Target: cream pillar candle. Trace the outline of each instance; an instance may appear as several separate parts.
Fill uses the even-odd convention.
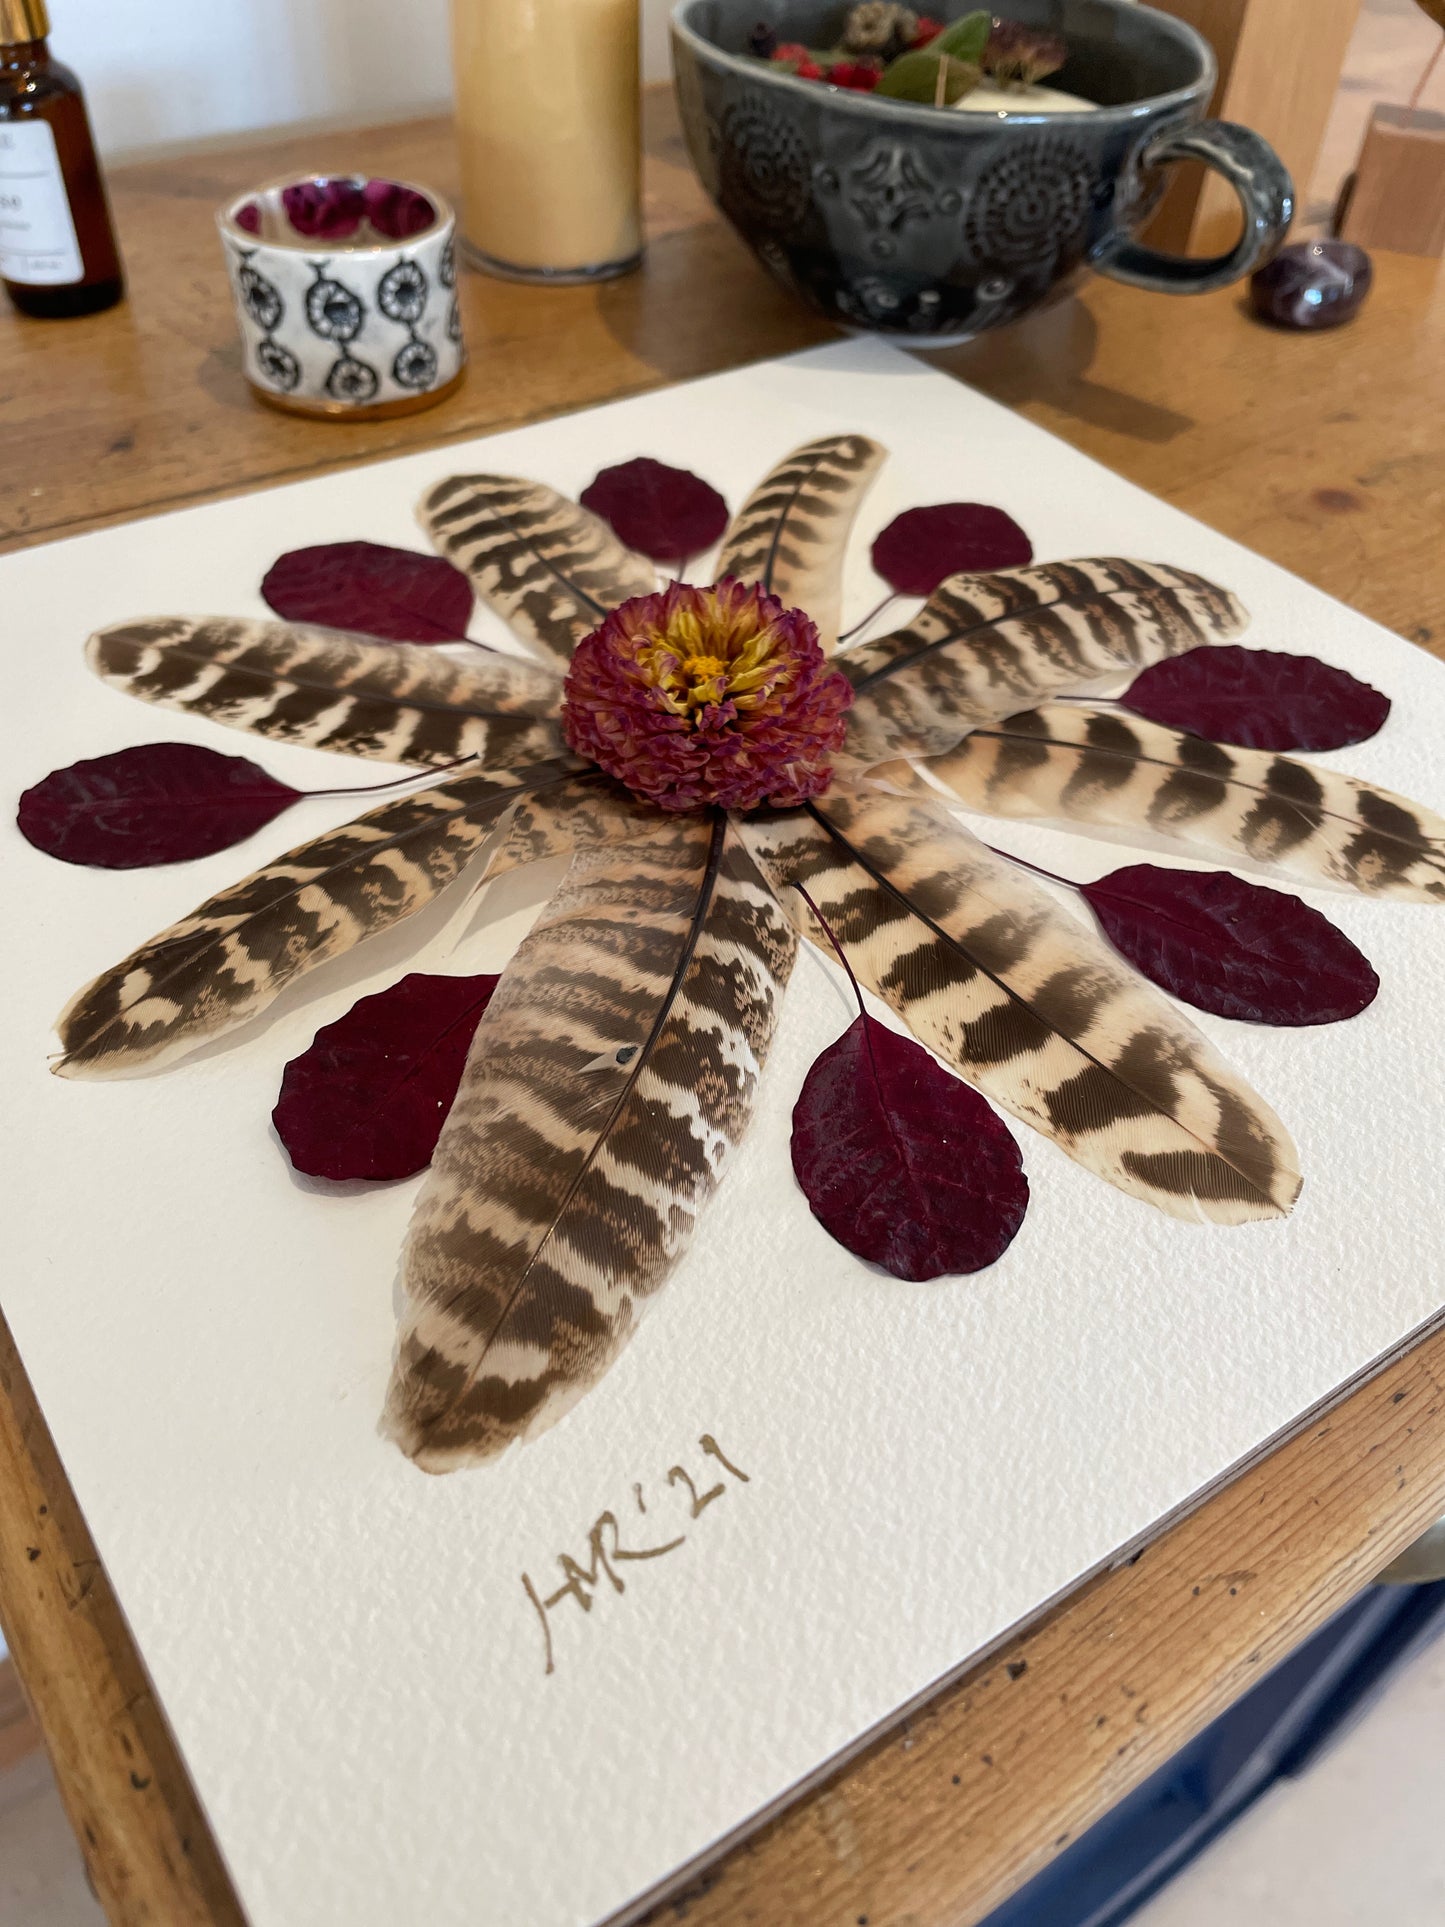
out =
[[[482,268],[519,278],[563,281],[601,278],[626,272],[641,259],[639,0],[452,0],[454,79],[463,194],[462,254]]]

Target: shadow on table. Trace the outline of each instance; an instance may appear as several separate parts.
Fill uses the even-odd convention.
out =
[[[1041,401],[1076,421],[1138,441],[1164,445],[1195,426],[1193,418],[1090,379],[1087,373],[1094,360],[1098,341],[1098,321],[1084,301],[1076,295],[996,333],[990,333],[960,347],[932,352],[926,357],[932,365],[979,388],[1007,406],[1018,408]]]
[[[607,329],[624,348],[661,375],[677,381],[837,339],[840,332],[768,278],[741,242],[720,223],[709,220],[653,237],[641,272],[597,288],[598,313]],[[1170,442],[1194,426],[1193,418],[1089,378],[1097,347],[1098,323],[1089,308],[1076,296],[998,332],[952,349],[925,351],[907,337],[895,338],[898,346],[920,352],[933,367],[971,383],[1011,408],[1042,401],[1072,419],[1135,440],[1157,444]],[[734,298],[720,311],[718,288],[731,289]]]
[[[760,359],[788,354],[836,338],[836,331],[769,279],[736,235],[712,219],[651,237],[641,271],[596,288],[597,315],[620,345],[659,374],[674,380],[689,379]]]

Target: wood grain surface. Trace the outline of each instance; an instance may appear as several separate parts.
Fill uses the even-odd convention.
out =
[[[810,1792],[648,1917],[654,1927],[685,1917],[691,1927],[967,1927],[1183,1743],[1445,1509],[1445,1335],[1435,1335],[1170,1529],[1133,1562],[1097,1578]],[[830,333],[772,285],[710,212],[688,168],[665,97],[650,100],[647,205],[652,248],[645,273],[598,289],[532,289],[465,276],[462,295],[473,369],[461,393],[434,411],[401,422],[341,426],[292,420],[252,403],[244,384],[211,211],[226,194],[291,167],[396,172],[450,189],[455,171],[445,122],[237,148],[118,172],[111,183],[133,297],[110,315],[45,325],[0,312],[0,547],[15,547],[133,516],[509,425],[812,344]],[[929,357],[1161,495],[1431,648],[1445,641],[1444,297],[1432,262],[1381,256],[1372,301],[1354,327],[1316,337],[1276,333],[1251,320],[1238,292],[1183,301],[1090,282],[1079,296],[995,339]],[[181,1924],[240,1920],[225,1873],[6,1330],[0,1325],[0,1612],[97,1887],[114,1922]]]

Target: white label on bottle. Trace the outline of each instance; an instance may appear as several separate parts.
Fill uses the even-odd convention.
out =
[[[83,265],[52,129],[44,120],[0,121],[0,276],[21,285],[73,284],[83,278]]]

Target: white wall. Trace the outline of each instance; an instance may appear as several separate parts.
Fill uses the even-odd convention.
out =
[[[159,146],[301,122],[398,120],[449,102],[448,0],[142,0],[51,0],[53,50],[77,70],[86,90],[99,144],[107,158]],[[643,0],[644,75],[659,80],[668,73],[666,23],[671,0]]]

